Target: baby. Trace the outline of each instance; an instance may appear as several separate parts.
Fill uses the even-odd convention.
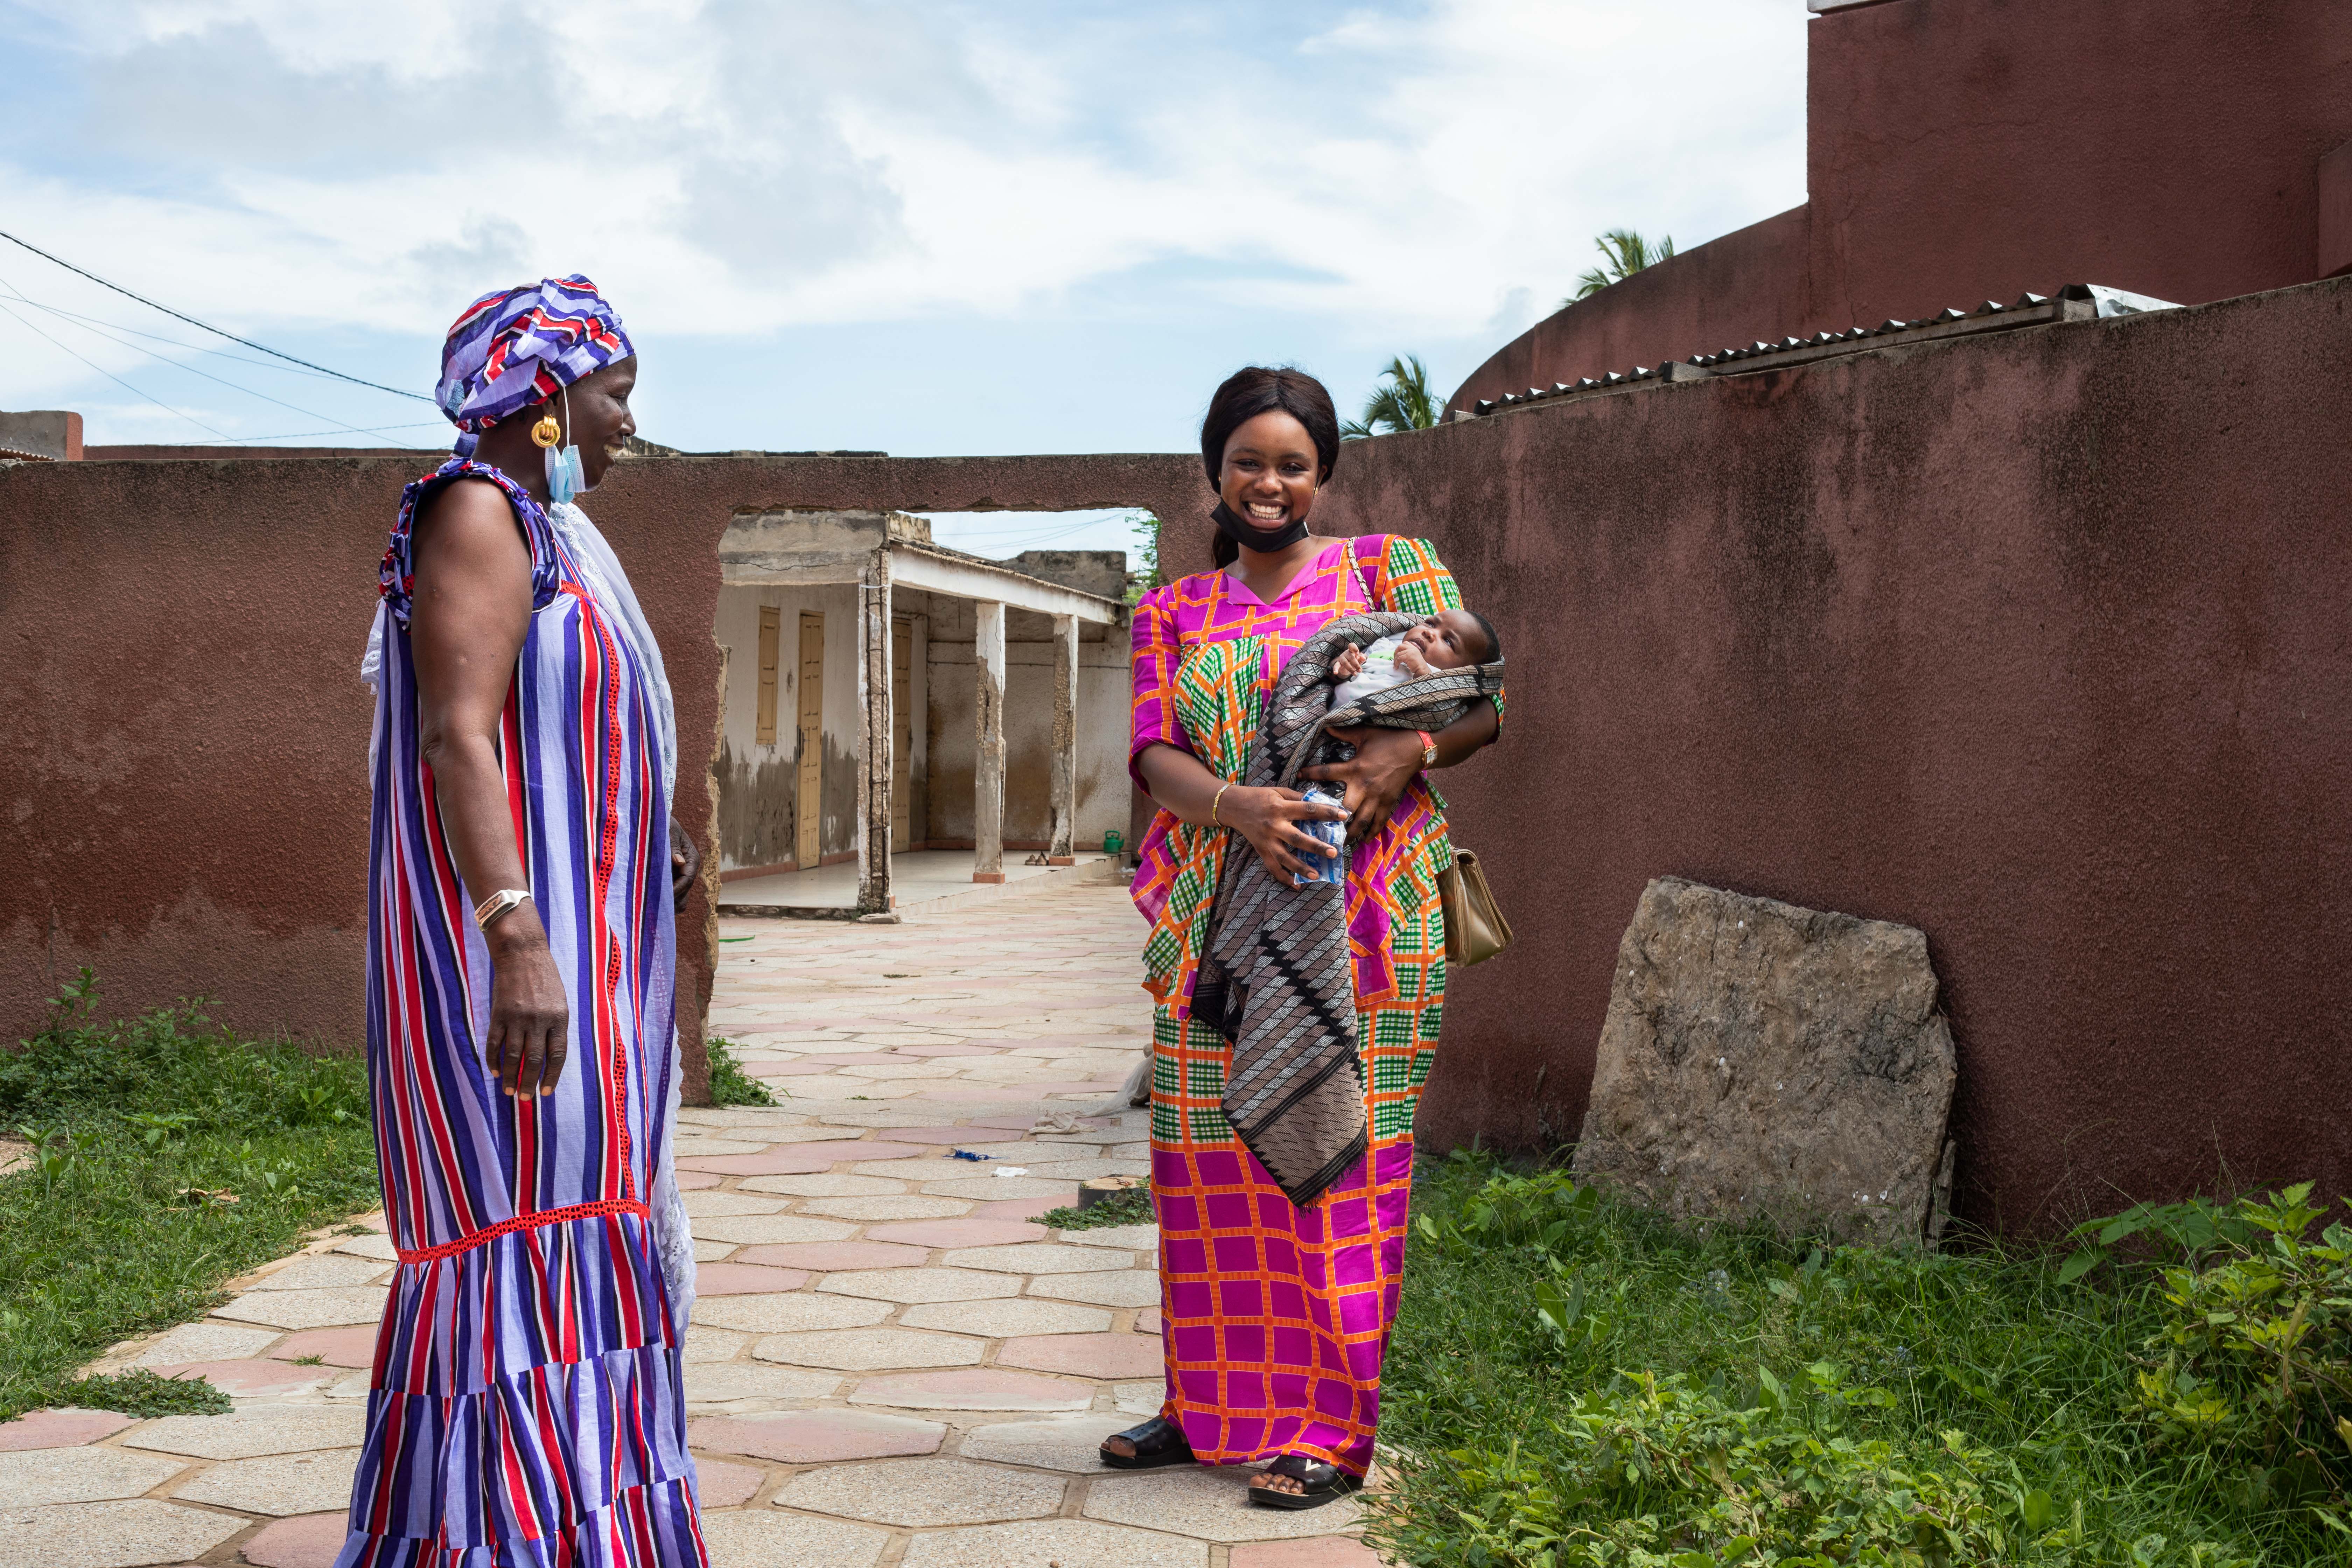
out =
[[[1500,657],[1499,639],[1488,619],[1477,612],[1457,607],[1432,615],[1402,634],[1379,638],[1364,648],[1347,647],[1332,661],[1331,673],[1337,686],[1332,705],[1337,710],[1372,693],[1445,670],[1488,663]]]

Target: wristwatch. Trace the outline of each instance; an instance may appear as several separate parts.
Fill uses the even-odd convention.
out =
[[[1416,731],[1423,746],[1421,763],[1423,769],[1433,768],[1437,764],[1438,752],[1433,738],[1426,731]]]

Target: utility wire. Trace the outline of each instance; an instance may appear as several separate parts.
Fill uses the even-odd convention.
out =
[[[278,351],[215,327],[163,305],[55,256],[6,231],[0,231],[1,237],[101,286],[180,321],[261,353],[325,375],[397,395],[433,403],[429,396],[352,376]]]
[[[226,441],[235,442],[236,438],[155,398],[80,354],[19,315],[4,302],[0,302],[0,312],[4,312],[60,350],[136,395],[177,416],[195,425]]]
[[[258,392],[127,341],[104,329],[86,323],[79,323],[83,330],[172,366],[314,419],[324,420],[346,432],[357,434],[381,434],[379,430],[351,426],[331,416]],[[5,286],[14,299],[37,309],[47,309],[26,298],[5,276],[0,276],[0,286]]]
[[[297,374],[311,379],[341,379],[331,373],[320,373],[255,358],[131,328],[121,322],[87,315],[33,300],[18,291],[15,299],[55,317],[87,326],[107,328],[151,342],[196,353],[284,374]]]

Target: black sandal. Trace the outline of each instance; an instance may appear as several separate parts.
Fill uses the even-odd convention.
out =
[[[1115,1436],[1126,1438],[1135,1450],[1129,1456],[1118,1456],[1105,1447],[1098,1451],[1099,1461],[1107,1467],[1126,1469],[1140,1469],[1198,1462],[1181,1427],[1163,1417],[1156,1416]]]
[[[1248,1489],[1250,1501],[1257,1506],[1294,1510],[1315,1509],[1357,1490],[1363,1485],[1362,1479],[1324,1462],[1300,1455],[1284,1454],[1268,1464],[1261,1473],[1297,1480],[1304,1489],[1299,1493],[1290,1493],[1253,1483]]]

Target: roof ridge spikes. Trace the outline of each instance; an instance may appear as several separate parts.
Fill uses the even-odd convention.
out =
[[[1967,313],[1954,308],[1948,307],[1932,320],[1937,322],[1945,322],[1964,320]]]
[[[1881,323],[1875,331],[1881,333],[1900,331],[1906,329],[1910,323],[1899,319],[1890,318]]]
[[[2047,303],[2047,298],[2029,291],[2021,295],[2014,307],[2018,309],[2028,309]]]

